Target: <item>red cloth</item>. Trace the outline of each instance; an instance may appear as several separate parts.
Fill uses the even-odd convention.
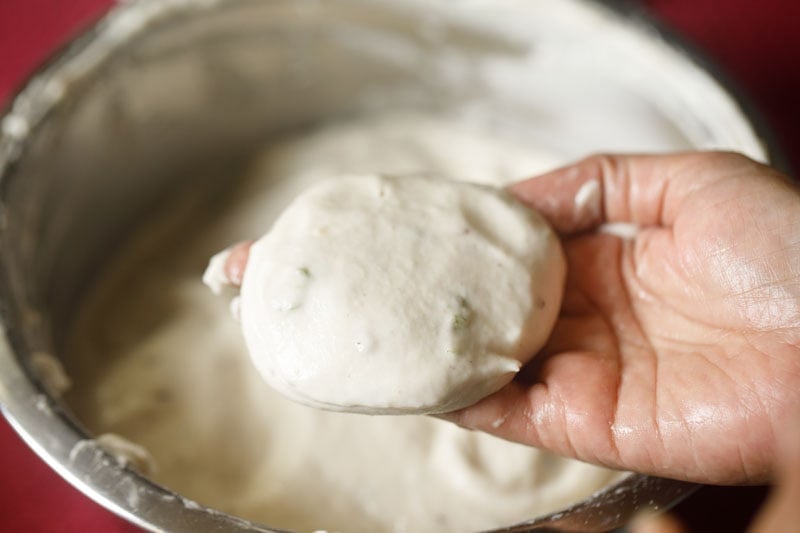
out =
[[[767,119],[796,169],[800,169],[800,34],[797,30],[800,19],[800,2],[793,0],[649,0],[644,3],[666,20],[718,62],[745,91]],[[28,449],[4,421],[0,420],[0,478],[3,482],[0,497],[0,530],[14,532],[126,532],[138,531],[89,500],[57,476]],[[111,3],[107,0],[0,0],[0,103],[58,45],[104,10]]]

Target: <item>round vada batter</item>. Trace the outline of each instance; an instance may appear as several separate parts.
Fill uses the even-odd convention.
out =
[[[272,225],[267,234],[252,245],[242,284],[240,312],[243,331],[252,360],[268,384],[290,398],[313,407],[371,414],[441,413],[466,407],[500,389],[542,348],[558,315],[565,277],[565,265],[559,241],[544,219],[500,188],[427,176],[364,175],[330,177],[300,194]],[[213,258],[209,268],[212,272],[220,261]]]
[[[324,530],[354,533],[471,531],[500,527],[566,507],[599,490],[624,474],[555,456],[425,416],[387,417],[323,411],[290,402],[265,384],[249,360],[239,324],[231,319],[227,301],[215,296],[200,281],[209,256],[230,243],[259,236],[298,193],[322,179],[346,173],[379,172],[389,174],[429,173],[499,186],[541,172],[560,161],[498,137],[478,134],[469,124],[402,114],[346,122],[271,143],[255,160],[247,176],[231,182],[228,196],[220,199],[218,191],[190,190],[145,224],[114,259],[77,316],[68,345],[66,367],[75,385],[66,400],[93,433],[116,433],[148,449],[155,462],[153,479],[202,504],[275,527],[304,531]]]

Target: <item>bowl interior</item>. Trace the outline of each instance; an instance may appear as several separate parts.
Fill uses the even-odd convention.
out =
[[[144,516],[97,477],[83,477],[80,464],[69,464],[69,451],[82,434],[66,407],[45,395],[52,416],[37,421],[42,381],[28,362],[32,352],[60,354],[77,305],[107,261],[143,219],[187,187],[222,191],[240,172],[252,152],[276,135],[349,117],[406,109],[432,116],[458,116],[496,135],[555,154],[563,161],[597,151],[658,151],[721,148],[737,150],[760,160],[767,157],[746,116],[716,82],[647,29],[627,21],[602,6],[579,1],[470,3],[362,1],[174,1],[122,5],[43,69],[18,96],[4,120],[0,149],[2,180],[2,288],[5,304],[5,323],[14,355],[5,364],[20,363],[25,371],[5,390],[3,401],[37,450],[103,503],[152,527],[163,527],[175,501],[165,500]],[[93,467],[96,475],[119,475],[119,467],[111,463]],[[133,484],[147,483],[129,472]],[[153,495],[169,494],[149,485]]]

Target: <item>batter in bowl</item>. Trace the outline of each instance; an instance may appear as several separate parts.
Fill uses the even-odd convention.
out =
[[[247,176],[233,183],[225,199],[213,191],[191,190],[145,224],[117,256],[86,301],[74,323],[65,364],[74,384],[66,399],[78,416],[94,433],[116,433],[148,449],[155,462],[152,478],[196,502],[272,526],[306,532],[320,529],[353,533],[473,531],[504,526],[568,506],[613,482],[624,474],[555,456],[424,416],[388,417],[324,411],[293,403],[266,386],[249,360],[239,324],[232,320],[226,300],[214,296],[199,280],[209,256],[233,242],[261,235],[295,196],[313,184],[341,174],[371,172],[394,174],[429,173],[500,186],[555,166],[559,159],[505,140],[476,133],[469,124],[410,115],[392,115],[343,123],[271,143],[255,160]]]

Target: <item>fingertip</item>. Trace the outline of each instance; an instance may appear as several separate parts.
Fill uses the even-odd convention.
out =
[[[668,513],[654,514],[645,512],[635,517],[628,528],[631,533],[685,533],[686,529],[680,521],[672,515]]]
[[[225,273],[230,283],[236,286],[241,286],[249,256],[250,249],[254,241],[244,241],[235,245],[230,249],[230,253],[227,259],[224,267]]]
[[[537,446],[541,443],[526,431],[527,425],[523,423],[524,418],[519,411],[525,404],[523,388],[513,381],[504,387],[474,404],[454,411],[432,415],[437,418],[453,423],[464,429],[484,432],[498,437],[523,443],[529,445]]]
[[[602,190],[597,177],[590,172],[585,164],[581,161],[511,185],[508,189],[518,200],[538,211],[553,227],[559,234],[570,234],[587,230],[602,223]]]
[[[454,424],[459,427],[466,430],[472,431],[475,429],[472,427],[467,425],[464,419],[463,413],[464,409],[458,409],[460,410],[446,412],[442,413],[432,413],[428,415],[428,416]]]

